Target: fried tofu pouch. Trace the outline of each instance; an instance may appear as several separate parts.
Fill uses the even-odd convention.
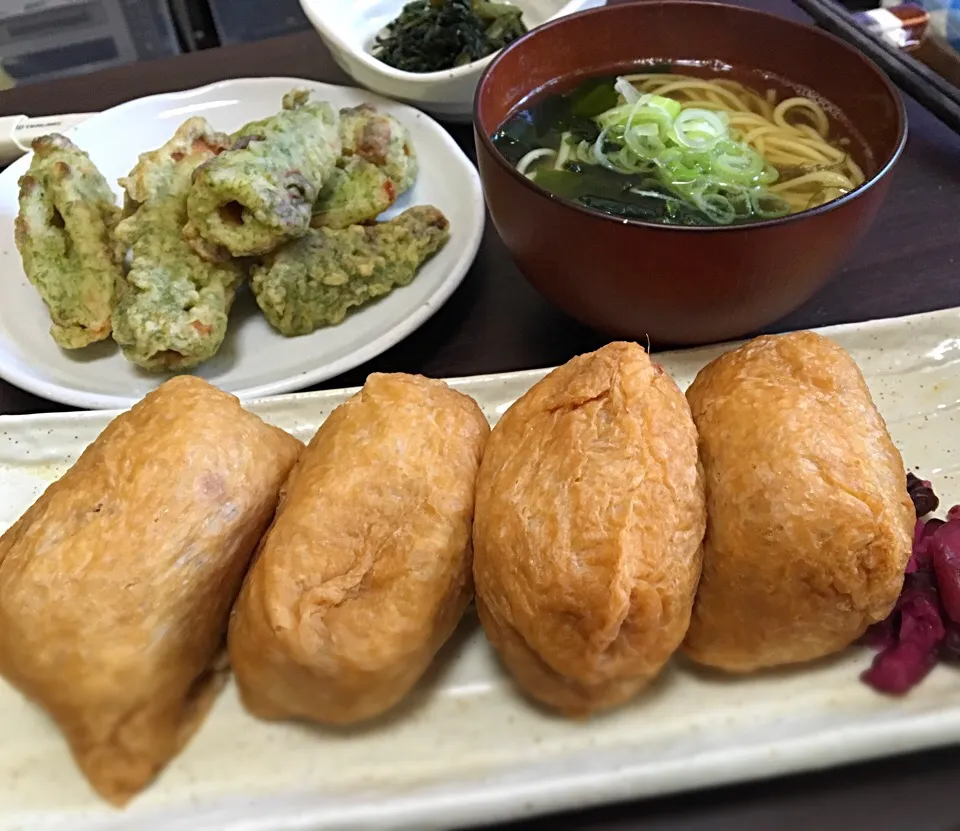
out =
[[[737,673],[813,660],[842,650],[891,611],[900,592],[911,547],[915,513],[906,489],[904,465],[855,362],[841,346],[812,332],[802,332],[776,337],[761,337],[717,359],[701,370],[687,394],[699,433],[701,459],[705,469],[708,515],[703,574],[684,651],[698,663]]]
[[[15,243],[21,256],[25,273],[42,298],[52,321],[50,332],[55,342],[63,349],[78,349],[110,336],[115,287],[122,275],[120,254],[111,237],[120,216],[120,210],[110,186],[85,153],[64,136],[52,133],[33,141],[33,155],[29,170],[19,181],[19,213],[15,222]]]
[[[705,517],[703,478],[697,455],[695,430],[685,398],[673,380],[635,343],[613,343],[595,352],[577,357],[545,377],[509,408],[492,432],[479,473],[474,534],[474,572],[477,608],[484,630],[521,689],[530,697],[569,716],[579,717],[626,702],[653,679],[680,645],[687,630],[700,570]]]
[[[52,485],[0,540],[0,675],[46,711],[62,731],[81,770],[102,797],[120,806],[142,790],[187,742],[203,720],[225,679],[224,643],[229,612],[253,552],[273,514],[283,482],[296,461],[301,445],[297,440],[242,409],[237,399],[192,376],[169,380],[126,413],[116,417],[61,479]]]
[[[302,719],[328,725],[345,725],[373,718],[393,708],[412,689],[456,627],[472,595],[471,540],[476,474],[490,428],[475,401],[440,382],[404,374],[373,374],[361,391],[331,413],[313,438],[287,484],[274,523],[266,535],[232,614],[229,633],[229,654],[243,702],[252,714],[267,720]]]

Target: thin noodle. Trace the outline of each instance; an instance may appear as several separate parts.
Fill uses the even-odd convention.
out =
[[[789,180],[769,186],[771,191],[779,193],[790,190],[796,190],[802,186],[811,184],[827,185],[841,189],[849,187],[849,178],[841,174],[828,171],[818,171],[805,174]],[[809,190],[809,187],[803,189]]]
[[[756,127],[750,131],[742,134],[741,140],[748,144],[754,144],[757,138],[776,131],[776,127],[772,125],[761,125],[763,126]]]
[[[729,109],[724,104],[704,99],[691,99],[684,102],[684,108],[701,108],[716,111],[723,111],[729,113]]]
[[[805,109],[813,118],[818,131],[823,138],[829,133],[829,121],[821,106],[814,101],[804,97],[793,97],[780,102],[774,110],[773,121],[784,126],[790,126],[785,116],[790,109]]]
[[[780,151],[780,155],[793,155],[817,163],[826,163],[830,161],[830,157],[816,147],[812,147],[805,143],[777,135],[769,135],[764,137],[768,150],[768,154],[772,150]]]
[[[541,148],[530,151],[517,163],[517,171],[526,176],[528,168],[535,162],[543,158],[554,157],[558,154],[556,151],[546,148]]]
[[[724,108],[724,103],[721,97],[716,93],[711,91],[707,93],[709,99],[712,104],[721,108]]]
[[[573,148],[569,141],[571,135],[568,131],[561,135],[561,145],[554,166],[556,170],[562,170],[570,158]]]

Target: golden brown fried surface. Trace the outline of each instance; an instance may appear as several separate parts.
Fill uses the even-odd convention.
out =
[[[522,689],[530,696],[569,715],[583,715],[627,701],[657,674],[684,638],[700,571],[700,547],[706,521],[702,475],[697,456],[695,430],[685,398],[673,380],[636,344],[616,343],[576,358],[538,382],[506,412],[490,437],[478,480],[474,568],[479,616],[489,637]]]
[[[704,549],[704,569],[685,650],[697,662],[736,672],[812,660],[841,650],[861,635],[870,624],[886,617],[898,597],[911,547],[914,511],[906,490],[904,465],[853,359],[840,346],[811,332],[801,332],[778,337],[760,337],[704,367],[687,393],[700,436],[700,451],[707,482],[708,526]]]
[[[0,674],[49,713],[63,732],[82,771],[101,795],[119,806],[145,787],[191,737],[216,697],[224,678],[223,644],[228,616],[251,555],[274,511],[280,488],[302,447],[298,441],[241,409],[237,399],[198,379],[184,376],[168,381],[125,414],[116,418],[59,481],[55,482],[0,540]]]
[[[327,724],[347,724],[374,717],[393,707],[410,691],[455,628],[471,596],[471,534],[476,476],[489,428],[476,402],[438,382],[415,376],[371,374],[363,390],[334,411],[317,432],[288,481],[274,522],[265,538],[239,598],[230,623],[229,653],[244,703],[254,715],[267,719],[301,718]]]

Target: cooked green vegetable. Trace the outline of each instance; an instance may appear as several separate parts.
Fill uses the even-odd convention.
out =
[[[268,322],[283,335],[294,336],[308,334],[319,328],[340,323],[349,311],[412,281],[425,261],[445,245],[449,237],[449,223],[440,211],[430,206],[418,206],[409,209],[395,219],[370,226],[354,226],[339,230],[329,228],[311,229],[306,236],[291,242],[268,255],[251,270],[251,288]]]
[[[25,273],[40,295],[52,319],[51,336],[64,349],[77,349],[110,336],[115,284],[121,277],[120,257],[112,239],[113,230],[121,215],[112,190],[86,154],[64,136],[53,134],[36,139],[33,144],[34,155],[28,172],[20,179],[19,212],[15,225],[15,241],[22,258]]]
[[[506,46],[527,32],[520,9],[510,3],[485,0],[416,0],[405,6],[398,18],[388,25],[385,33],[377,38],[373,50],[373,56],[394,68],[410,72],[422,73],[445,70],[478,60]]]

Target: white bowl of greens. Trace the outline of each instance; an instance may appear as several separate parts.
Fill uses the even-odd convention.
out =
[[[479,0],[388,0],[300,0],[304,11],[332,53],[335,60],[357,83],[377,93],[411,103],[444,120],[462,122],[471,121],[475,89],[482,73],[496,52],[459,65],[452,65],[478,50],[476,42],[465,50],[463,41],[452,42],[445,50],[448,60],[442,61],[444,49],[433,42],[421,61],[409,59],[419,46],[402,41],[400,27],[393,28],[392,49],[387,51],[377,46],[378,38],[391,37],[390,25],[407,9],[405,23],[412,20],[411,12],[436,16],[443,6],[447,20],[457,14],[463,19],[473,16],[478,40],[489,33],[488,45],[503,41],[502,27],[512,22],[510,5],[519,10],[523,26],[527,31],[559,17],[606,4],[604,0]],[[404,26],[403,36],[417,37],[416,27]],[[381,59],[378,55],[409,68],[398,68]],[[434,70],[438,60],[451,66]]]

